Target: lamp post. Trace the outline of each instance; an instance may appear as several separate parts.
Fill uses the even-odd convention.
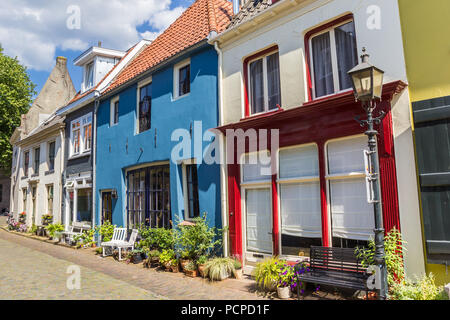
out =
[[[387,272],[385,262],[384,237],[384,232],[381,201],[379,191],[379,168],[377,156],[377,138],[378,132],[375,128],[375,124],[379,125],[386,114],[381,110],[379,117],[374,117],[374,111],[377,105],[377,101],[381,100],[383,77],[384,72],[369,63],[369,56],[363,47],[362,62],[348,72],[352,80],[355,98],[362,103],[362,106],[366,112],[367,116],[367,120],[361,120],[357,119],[361,126],[367,125],[367,130],[364,134],[368,136],[369,157],[368,166],[370,189],[372,196],[370,200],[374,207],[375,229],[374,228],[375,238],[375,244],[376,248],[375,253],[374,260],[380,271],[380,278],[379,299],[385,300],[387,296]]]

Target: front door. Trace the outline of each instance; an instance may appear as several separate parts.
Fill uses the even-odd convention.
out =
[[[246,250],[248,254],[251,254],[255,257],[259,257],[260,254],[267,254],[271,255],[273,251],[273,240],[272,233],[273,229],[271,203],[271,192],[270,188],[257,188],[253,189],[245,189],[245,207],[246,229]]]
[[[112,225],[112,193],[110,192],[103,192],[102,195],[102,224],[103,224],[107,221],[109,221]]]

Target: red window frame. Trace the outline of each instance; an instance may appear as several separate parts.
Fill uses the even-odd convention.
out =
[[[279,51],[278,45],[273,45],[273,46],[258,52],[244,59],[243,66],[244,84],[243,89],[244,87],[244,112],[245,118],[252,116],[250,112],[249,93],[249,81],[248,66],[251,61],[264,56],[273,51]],[[265,114],[276,111],[279,111],[275,109],[264,113]],[[260,114],[256,115],[257,116]]]
[[[332,27],[340,24],[348,20],[354,20],[354,16],[352,12],[320,26],[309,31],[305,35],[304,39],[306,66],[307,83],[308,101],[313,101],[313,86],[311,74],[312,70],[311,69],[312,63],[310,53],[310,40],[313,36],[322,31]],[[324,97],[319,97],[315,100],[323,99]],[[328,96],[324,98],[328,98],[331,96]],[[334,94],[340,94],[339,92]]]

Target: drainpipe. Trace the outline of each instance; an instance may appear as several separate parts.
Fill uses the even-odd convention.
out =
[[[221,204],[222,218],[223,228],[228,227],[229,223],[228,224],[227,205],[227,181],[226,154],[225,137],[222,133],[219,137],[220,141],[221,151],[220,149],[221,158],[220,169],[221,191]],[[224,124],[223,113],[223,102],[222,79],[222,68],[223,56],[222,51],[219,46],[218,41],[214,41],[214,47],[217,52],[218,56],[218,93],[219,97],[218,101],[219,107],[219,126],[222,126]],[[229,254],[228,244],[229,242],[229,229],[224,233],[223,240],[224,255],[226,258]]]
[[[97,89],[94,93],[95,98],[94,107],[93,127],[93,131],[92,131],[94,136],[93,141],[93,145],[92,149],[93,153],[93,170],[92,174],[93,180],[93,207],[92,224],[95,229],[96,223],[96,211],[97,213],[96,202],[97,195],[96,188],[96,155],[97,133],[97,113],[99,105],[99,101],[100,93]]]
[[[59,195],[60,201],[58,202],[62,205],[59,206],[61,223],[65,225],[66,225],[66,216],[63,222],[62,215],[63,217],[62,206],[64,189],[63,186],[63,179],[65,171],[64,163],[65,141],[65,135],[64,133],[65,129],[63,128],[61,129],[60,130],[60,141],[61,146],[60,151],[60,170],[59,170],[61,174],[59,181],[59,188],[60,190]],[[65,229],[68,230],[68,226],[66,226]],[[64,206],[65,210],[67,209]]]

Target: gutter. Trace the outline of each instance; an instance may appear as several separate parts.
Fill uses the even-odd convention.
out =
[[[223,236],[223,243],[224,255],[226,258],[229,254],[228,242],[229,244],[228,218],[227,211],[228,213],[227,202],[227,178],[226,161],[225,163],[226,155],[226,144],[225,135],[221,134],[219,137],[220,141],[220,152],[221,156],[220,169],[221,191],[221,202],[222,220],[223,228],[227,228]],[[221,49],[220,49],[218,41],[214,41],[214,47],[218,55],[218,83],[219,125],[223,126],[224,122],[223,113],[223,99],[222,78],[222,74],[223,54]],[[214,33],[209,34],[213,35]]]
[[[92,223],[94,229],[96,225],[96,214],[97,210],[96,206],[97,200],[96,202],[97,197],[96,186],[96,157],[97,151],[96,153],[97,147],[96,149],[97,139],[97,113],[99,105],[100,92],[96,90],[94,92],[95,99],[94,106],[93,128],[92,132],[94,136],[93,139],[93,144],[92,148],[93,154],[93,167],[92,165],[93,188],[92,193],[93,191],[93,205],[92,210],[93,208],[92,217]]]

